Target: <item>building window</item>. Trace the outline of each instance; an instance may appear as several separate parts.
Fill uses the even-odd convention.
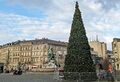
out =
[[[27,46],[26,49],[27,50],[28,50]]]
[[[119,69],[119,64],[117,64],[117,69]]]
[[[37,49],[39,49],[38,46]]]
[[[117,54],[117,52],[114,53]]]
[[[114,44],[114,47],[116,47],[116,44]]]
[[[13,55],[14,56],[15,56],[14,52]]]
[[[42,65],[40,65],[40,68],[42,68]]]

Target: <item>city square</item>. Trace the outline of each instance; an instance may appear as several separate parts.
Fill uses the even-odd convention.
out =
[[[67,1],[61,0],[58,1],[54,0],[50,1],[44,0],[45,1],[39,0],[29,0],[31,1],[23,0],[1,0],[0,3],[4,3],[0,5],[0,65],[0,82],[119,82],[120,80],[120,35],[119,35],[120,19],[118,19],[120,11],[119,12],[120,6],[120,1],[114,1],[110,2],[109,0],[95,0],[91,1],[87,0],[77,0],[79,1],[71,0]]]
[[[0,74],[0,82],[55,82],[57,81],[54,81],[53,76],[53,74],[24,74],[20,75],[6,74]]]
[[[66,80],[58,79],[56,75],[57,74],[51,73],[28,73],[20,75],[6,74],[0,74],[0,82],[82,82],[82,80]],[[107,81],[102,81],[99,80],[95,81],[92,82],[109,82]],[[119,80],[120,80],[120,79],[116,81],[116,82],[120,82]],[[88,80],[87,82],[89,82]]]

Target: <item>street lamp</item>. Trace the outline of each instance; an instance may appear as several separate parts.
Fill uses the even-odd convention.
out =
[[[114,70],[115,76],[114,75],[115,79],[115,82],[117,82],[116,77],[117,76],[116,73],[116,67],[115,63],[119,61],[119,59],[115,56],[113,59],[114,66]]]

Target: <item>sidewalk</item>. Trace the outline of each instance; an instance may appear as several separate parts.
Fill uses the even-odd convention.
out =
[[[54,72],[25,72],[25,74],[54,74]]]

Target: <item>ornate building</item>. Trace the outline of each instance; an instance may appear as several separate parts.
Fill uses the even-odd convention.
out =
[[[96,53],[98,56],[103,58],[104,60],[107,56],[107,48],[106,43],[102,42],[100,42],[97,40],[95,41],[90,41],[89,44],[91,48],[92,48],[95,53],[96,51]]]
[[[114,38],[112,44],[112,48],[113,54],[115,61],[114,60],[116,70],[120,70],[120,39],[118,38]]]
[[[52,40],[44,38],[42,39],[30,40],[18,41],[6,44],[1,46],[0,49],[0,63],[4,64],[4,69],[8,68],[9,70],[18,68],[20,65],[22,68],[23,69],[27,69],[33,71],[50,71],[48,70],[49,69],[45,70],[46,66],[45,66],[48,60],[48,51],[51,47],[53,50],[53,52],[55,56],[55,58],[57,62],[58,65],[59,63],[62,68],[64,65],[65,56],[67,53],[67,42],[64,42]],[[93,56],[93,60],[94,62],[96,61],[95,58],[102,57],[106,57],[106,44],[102,42],[96,41],[92,41],[88,44],[90,44],[92,56]]]
[[[14,69],[15,69],[19,66],[20,66],[24,69],[35,70],[33,71],[37,70],[41,71],[45,68],[44,65],[47,61],[48,57],[47,54],[48,56],[48,50],[49,48],[53,48],[53,51],[55,55],[55,57],[58,63],[62,66],[64,65],[64,58],[66,54],[67,44],[66,42],[56,41],[43,38],[43,39],[30,40],[18,41],[1,46],[0,51],[0,63],[4,63],[4,68],[6,68],[6,66],[9,70]]]

